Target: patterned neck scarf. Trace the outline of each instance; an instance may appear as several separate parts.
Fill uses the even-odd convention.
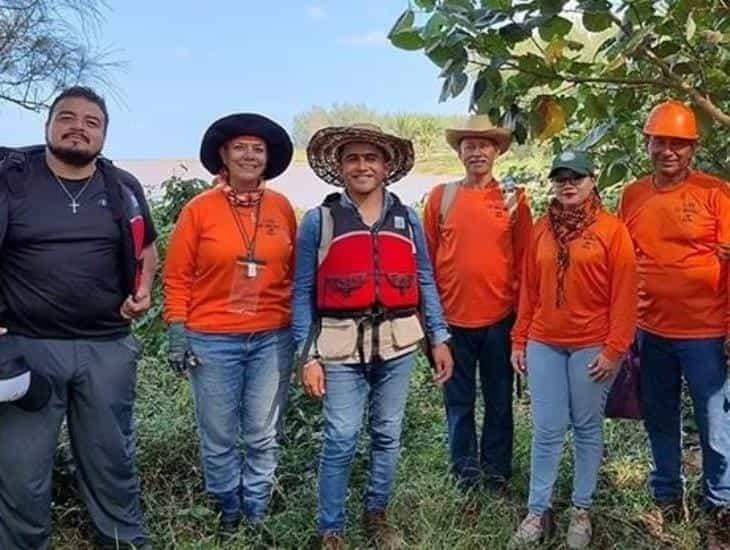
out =
[[[556,307],[560,308],[565,303],[565,276],[570,263],[569,243],[581,236],[585,229],[596,220],[598,212],[602,207],[600,199],[596,193],[591,193],[590,197],[578,208],[565,209],[556,198],[553,198],[549,206],[548,215],[551,229],[558,245],[557,260],[557,290]]]
[[[256,189],[241,192],[235,191],[226,178],[218,176],[215,181],[215,187],[222,191],[232,206],[237,207],[252,207],[257,205],[261,200],[265,190],[264,183],[262,180]]]

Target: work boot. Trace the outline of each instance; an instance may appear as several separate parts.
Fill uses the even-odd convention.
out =
[[[345,550],[345,545],[344,538],[338,533],[334,532],[326,532],[321,536],[320,545],[321,550]]]
[[[571,514],[567,537],[567,545],[570,550],[581,550],[589,546],[592,536],[592,526],[589,512],[586,508],[572,507]]]
[[[511,539],[508,546],[509,549],[518,549],[527,547],[544,542],[554,535],[556,527],[553,513],[551,509],[547,509],[542,515],[532,513],[528,513],[516,530]]]
[[[395,528],[388,523],[385,510],[373,509],[375,510],[366,511],[363,516],[363,526],[369,543],[374,546],[377,550],[400,550],[403,546],[403,542]]]
[[[707,550],[730,550],[730,508],[723,508],[716,513],[714,521],[710,529],[708,536]]]

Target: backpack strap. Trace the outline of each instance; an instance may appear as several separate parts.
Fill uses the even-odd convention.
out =
[[[322,205],[318,207],[320,215],[320,227],[318,249],[318,266],[323,261],[327,254],[328,250],[333,238],[334,226],[334,221],[331,213],[331,209],[328,206]]]
[[[463,184],[463,180],[456,181],[453,181],[445,184],[443,193],[441,198],[439,212],[439,226],[443,225],[446,219],[448,213],[452,205],[459,187]]]

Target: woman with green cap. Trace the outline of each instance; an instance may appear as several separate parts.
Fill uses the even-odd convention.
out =
[[[555,195],[545,215],[535,223],[524,262],[518,314],[512,334],[513,342],[512,364],[517,373],[526,375],[530,391],[533,429],[528,513],[513,536],[510,546],[514,548],[537,542],[550,536],[554,528],[551,500],[567,429],[572,426],[575,457],[572,508],[567,540],[568,549],[585,548],[590,543],[592,532],[589,510],[596,485],[603,452],[603,422],[605,401],[621,359],[634,337],[637,303],[636,270],[633,246],[626,227],[619,219],[604,209],[596,189],[595,170],[590,156],[585,151],[565,151],[555,158],[549,175]]]

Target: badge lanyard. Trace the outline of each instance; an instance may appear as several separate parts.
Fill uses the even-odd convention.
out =
[[[257,277],[258,269],[264,266],[265,262],[255,259],[255,252],[256,240],[258,232],[261,204],[263,201],[263,195],[256,205],[256,213],[254,221],[254,227],[253,234],[250,238],[241,219],[235,207],[229,203],[232,214],[246,251],[246,256],[237,258],[237,262],[241,262],[246,268],[246,277],[253,278]]]

